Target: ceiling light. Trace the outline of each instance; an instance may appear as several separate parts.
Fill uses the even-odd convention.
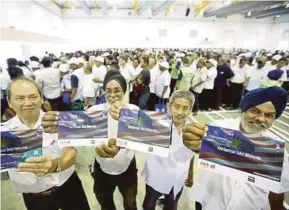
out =
[[[247,16],[251,16],[251,12],[250,10],[247,14]]]
[[[289,8],[289,3],[287,3],[286,6],[286,8]]]
[[[118,11],[117,10],[116,6],[114,6],[113,9],[114,12]]]
[[[276,15],[277,18],[281,17],[279,16],[281,15]]]

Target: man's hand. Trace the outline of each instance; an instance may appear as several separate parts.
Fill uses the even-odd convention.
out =
[[[110,140],[109,138],[108,145],[104,145],[104,144],[100,146],[98,146],[95,148],[95,152],[101,157],[106,158],[112,158],[116,156],[119,151],[119,147],[116,146],[116,139],[111,138]]]
[[[119,120],[119,116],[120,112],[121,109],[126,107],[126,104],[125,104],[121,102],[117,101],[113,104],[112,104],[109,110],[109,112],[113,119],[118,120]]]
[[[42,176],[46,174],[51,173],[56,170],[58,164],[58,160],[53,160],[52,157],[46,156],[39,156],[41,157],[36,157],[28,158],[25,163],[20,163],[18,166],[19,171],[22,172],[28,172],[33,173],[38,176]]]
[[[197,123],[190,123],[183,128],[183,141],[184,145],[188,147],[190,149],[195,152],[199,152],[201,147],[201,140],[206,134],[208,129],[205,125]]]
[[[48,112],[43,116],[42,121],[42,126],[43,128],[46,133],[57,133],[58,129],[59,112],[51,111]]]

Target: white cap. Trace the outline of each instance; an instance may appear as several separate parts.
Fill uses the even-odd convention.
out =
[[[282,56],[278,54],[276,55],[275,55],[271,58],[274,60],[279,61],[282,57]]]
[[[209,59],[208,61],[213,64],[214,67],[217,67],[218,62],[214,59]]]
[[[62,73],[68,72],[70,68],[69,69],[69,64],[61,64],[59,67],[60,72],[64,72]]]
[[[163,61],[159,63],[159,65],[167,69],[169,69],[169,65],[168,62],[164,61]]]
[[[272,55],[272,53],[267,53],[266,55],[267,57],[271,57]]]
[[[185,53],[180,53],[180,57],[182,58],[185,57]]]
[[[89,62],[92,62],[96,60],[96,57],[92,55],[92,56],[89,57]]]
[[[110,55],[108,52],[106,52],[102,54],[102,57],[106,57]]]
[[[79,63],[78,59],[76,57],[72,57],[71,59],[70,57],[69,64],[74,64],[78,65]]]
[[[100,56],[97,56],[95,60],[96,61],[103,63],[104,63],[104,57]]]
[[[78,60],[79,64],[84,64],[88,61],[85,61],[85,59],[81,57],[79,57]]]
[[[36,61],[31,61],[30,63],[30,67],[33,68],[39,68],[40,67],[40,63]]]

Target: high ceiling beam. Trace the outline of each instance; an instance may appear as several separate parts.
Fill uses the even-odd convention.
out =
[[[79,1],[78,3],[81,8],[88,14],[91,14],[91,9],[88,4],[84,1]]]
[[[167,7],[173,4],[175,1],[169,1],[167,0],[159,6],[153,10],[152,14],[154,15],[152,16],[155,16],[160,13],[160,12],[165,10],[166,8]]]
[[[254,10],[255,9],[256,9],[268,6],[279,3],[281,3],[281,1],[244,1],[237,4],[230,4],[229,6],[223,7],[219,9],[206,12],[204,12],[204,17],[210,17],[214,16],[223,17],[235,14],[236,13],[242,13]]]

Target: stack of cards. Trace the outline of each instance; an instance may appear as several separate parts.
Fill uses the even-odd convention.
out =
[[[15,131],[7,131],[1,132],[1,172],[3,172],[16,168],[20,162],[25,162],[26,159],[30,157],[36,157],[42,155],[42,130],[35,130]]]
[[[245,135],[238,131],[212,126],[208,126],[208,135],[202,139],[202,143],[199,160],[199,167],[210,170],[243,182],[247,182],[276,193],[280,193],[280,185],[284,154],[285,143],[286,142],[272,139],[271,138],[259,135]]]
[[[89,114],[82,111],[74,111],[70,112],[60,112],[60,118],[58,126],[59,126],[58,133],[58,139],[59,137],[58,144],[60,146],[92,146],[101,144],[103,141],[107,140],[108,130],[107,113],[102,111],[97,111]]]
[[[134,110],[126,109],[121,109],[120,116],[118,128],[118,132],[117,145],[123,147],[137,151],[154,154],[159,156],[168,157],[169,151],[169,146],[171,143],[171,130],[172,122],[170,118],[167,114],[159,112],[151,111]]]

